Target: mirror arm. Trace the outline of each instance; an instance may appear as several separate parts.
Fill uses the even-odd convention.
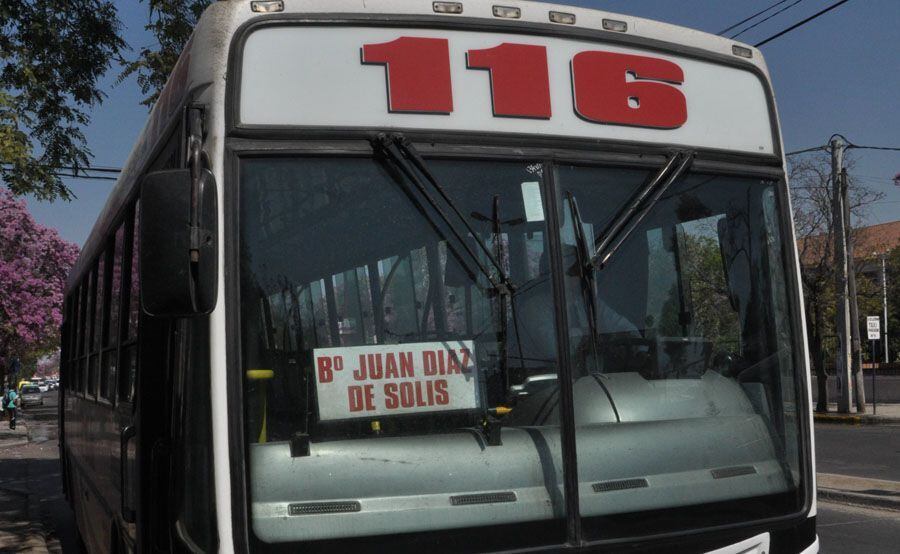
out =
[[[201,229],[199,229],[200,210],[199,185],[201,176],[202,162],[203,114],[202,108],[195,106],[189,106],[186,110],[188,134],[187,141],[187,159],[191,175],[191,221],[190,260],[192,264],[198,263],[199,259],[201,240]]]

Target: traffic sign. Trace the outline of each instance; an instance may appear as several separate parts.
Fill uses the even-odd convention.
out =
[[[869,340],[879,340],[881,336],[880,327],[880,316],[867,316],[867,331]]]

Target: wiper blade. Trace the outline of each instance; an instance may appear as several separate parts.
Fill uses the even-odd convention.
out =
[[[598,364],[598,336],[596,310],[596,302],[594,286],[594,267],[590,262],[588,244],[584,232],[584,226],[574,195],[568,190],[567,197],[569,203],[570,219],[572,220],[576,245],[578,277],[581,283],[582,292],[586,306],[592,353],[595,364]]]
[[[509,385],[507,343],[508,314],[507,309],[515,289],[508,275],[498,259],[503,257],[504,251],[500,234],[499,197],[494,196],[492,215],[492,231],[495,235],[496,257],[479,238],[476,232],[430,170],[425,161],[409,140],[399,132],[389,135],[382,133],[376,138],[376,144],[381,150],[406,176],[413,183],[427,203],[434,209],[475,264],[488,280],[493,290],[498,296],[499,320],[498,347],[500,354],[500,367],[507,389]],[[497,278],[484,266],[476,253],[470,247],[469,242],[436,201],[420,178],[420,173],[451,209],[482,251],[487,259],[497,270]],[[493,417],[501,414],[501,407],[490,408],[485,406],[481,426],[486,443],[491,446],[501,445],[501,422]]]
[[[480,271],[488,280],[493,290],[500,294],[512,294],[514,287],[500,264],[489,250],[481,241],[473,228],[428,168],[424,160],[407,138],[399,133],[388,135],[382,132],[376,139],[376,144],[385,155],[397,166],[416,187],[429,206],[434,209]],[[429,192],[416,170],[425,176],[432,188],[436,190],[462,223],[485,254],[486,259],[497,269],[499,280],[485,267],[464,236]]]
[[[604,267],[613,255],[627,239],[637,226],[641,223],[668,188],[690,167],[695,153],[691,150],[674,153],[632,200],[626,208],[621,211],[607,228],[601,241],[589,261],[591,267]]]

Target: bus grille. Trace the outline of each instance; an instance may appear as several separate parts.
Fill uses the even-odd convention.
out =
[[[515,492],[509,491],[497,492],[460,495],[450,497],[451,504],[455,506],[461,506],[479,504],[510,502],[518,501]]]
[[[300,515],[323,514],[340,513],[357,512],[361,511],[361,504],[357,501],[337,501],[335,502],[317,502],[295,503],[289,505],[289,515],[293,516]]]
[[[647,480],[643,478],[635,478],[633,479],[629,479],[599,482],[592,484],[593,491],[597,493],[616,491],[639,488],[646,488],[650,486]]]
[[[714,479],[720,479],[753,474],[757,473],[756,469],[752,466],[735,466],[733,467],[718,468],[710,470],[710,471]]]

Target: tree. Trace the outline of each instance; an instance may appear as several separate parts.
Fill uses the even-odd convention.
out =
[[[38,225],[30,215],[24,202],[15,200],[10,192],[0,188],[0,383],[15,358],[23,365],[32,366],[39,358],[58,347],[65,282],[78,254],[78,246],[61,239],[56,230]]]
[[[135,74],[140,88],[146,96],[142,103],[148,107],[154,104],[167,80],[204,9],[210,4],[213,0],[149,0],[150,22],[144,27],[153,34],[157,41],[155,46],[142,48],[137,59],[127,63],[119,81]]]
[[[72,167],[76,171],[87,166],[91,155],[81,129],[89,120],[88,109],[103,100],[104,94],[98,87],[98,81],[127,45],[120,36],[120,25],[114,3],[108,0],[0,0],[0,180],[14,195],[31,194],[46,200],[71,198],[71,193],[58,176],[58,167]]]
[[[795,228],[801,265],[801,276],[806,304],[809,349],[817,379],[818,398],[816,411],[827,412],[826,366],[830,362],[825,347],[825,339],[835,335],[834,324],[835,300],[833,294],[834,277],[832,211],[831,163],[829,154],[817,153],[792,159],[789,171]],[[852,178],[853,159],[845,156],[845,165],[850,173],[848,189],[851,215],[858,222],[865,220],[868,206],[884,196]],[[855,244],[859,237],[855,231],[859,228],[851,225],[849,240]],[[859,272],[859,264],[855,264],[854,271]]]

